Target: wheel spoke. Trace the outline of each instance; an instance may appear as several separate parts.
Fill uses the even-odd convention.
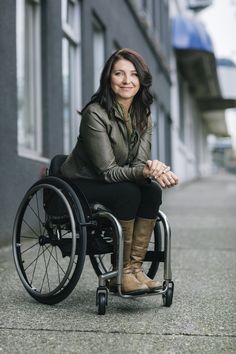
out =
[[[51,257],[51,253],[49,250],[50,255],[48,261],[47,265],[46,263],[45,252],[43,254],[45,266],[45,272],[42,283],[40,291],[41,292],[43,287],[45,278],[47,278],[48,286],[49,291],[50,291],[50,287],[48,273],[48,267]]]
[[[60,277],[59,266],[58,265],[59,263],[58,262],[57,247],[55,247],[55,251],[56,261],[57,266],[58,278],[59,282],[61,282]]]
[[[38,237],[37,235],[37,237],[31,236],[27,236],[21,235],[21,238],[32,239],[36,240]]]
[[[42,246],[39,245],[38,253],[37,256],[33,271],[31,280],[30,284],[32,285],[35,272],[36,268],[38,262],[40,249]]]
[[[64,233],[61,232],[61,237],[63,238],[67,235],[71,233],[71,230],[66,230],[66,232]]]
[[[51,251],[48,249],[47,250],[50,254],[51,256],[54,260],[57,265],[61,270],[64,274],[66,273],[60,265],[59,263],[53,255]]]
[[[33,226],[32,228],[24,218],[22,221],[23,222],[24,222],[33,233],[38,237],[39,236],[37,232],[33,229]]]
[[[37,245],[38,245],[38,242],[36,242],[36,243],[29,247],[20,253],[22,254],[22,255],[26,252],[33,248]]]
[[[39,221],[39,225],[40,223],[43,227],[44,225],[44,224],[41,219],[39,215],[39,211],[38,210],[38,214],[35,212],[33,208],[30,204],[29,202],[28,206],[29,204],[29,207],[38,220]]]
[[[38,195],[36,192],[36,201],[37,205],[38,217],[39,226],[40,234],[42,234],[41,228],[41,224],[42,222],[40,218],[39,208],[38,199]]]
[[[42,249],[44,250],[38,255],[37,256],[25,269],[24,267],[24,271],[26,271],[33,263],[37,261],[38,258],[39,260],[39,258],[47,249],[48,248],[51,246],[46,246],[48,247],[44,249],[46,250]]]

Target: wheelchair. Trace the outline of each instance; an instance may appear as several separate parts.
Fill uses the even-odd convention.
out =
[[[117,277],[117,293],[113,294],[126,299],[129,298],[145,296],[162,295],[164,306],[169,307],[172,303],[174,288],[171,269],[171,230],[166,215],[160,210],[158,217],[143,265],[144,270],[150,278],[154,278],[162,261],[164,265],[163,288],[145,294],[133,295],[122,293],[121,284],[123,256],[123,237],[121,227],[116,217],[104,206],[98,203],[89,204],[81,190],[72,181],[61,176],[60,167],[66,159],[66,155],[56,155],[52,160],[49,168],[45,176],[35,183],[31,187],[26,193],[19,207],[15,218],[12,241],[14,262],[20,279],[27,292],[40,303],[49,304],[56,304],[67,298],[75,287],[80,278],[84,265],[86,254],[90,259],[92,266],[98,278],[98,286],[96,292],[96,303],[99,315],[105,315],[108,299],[110,278]]]

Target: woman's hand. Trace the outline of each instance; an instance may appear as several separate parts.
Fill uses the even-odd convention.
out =
[[[172,171],[168,171],[170,172],[163,173],[160,177],[156,178],[157,182],[162,186],[160,187],[167,188],[165,187],[169,188],[174,186],[178,184],[178,178]]]
[[[146,178],[151,178],[157,180],[158,183],[164,188],[168,187],[169,188],[175,186],[178,182],[178,177],[171,171],[169,166],[167,166],[162,162],[158,160],[148,160],[144,168],[143,173]]]
[[[148,160],[144,168],[143,173],[145,177],[154,178],[156,179],[157,178],[161,176],[162,174],[167,172],[170,171],[170,167],[165,165],[164,163],[158,160]]]

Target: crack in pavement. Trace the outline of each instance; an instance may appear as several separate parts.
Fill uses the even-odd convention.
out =
[[[65,332],[70,333],[68,332],[75,333],[91,333],[116,334],[137,335],[147,335],[168,336],[179,336],[198,337],[202,337],[223,338],[236,338],[236,334],[207,334],[191,333],[183,332],[177,333],[165,332],[161,333],[149,332],[129,332],[114,330],[110,331],[96,330],[91,329],[91,330],[69,329],[55,329],[33,328],[28,328],[8,327],[4,327],[0,326],[0,330],[26,331],[39,331],[64,333]]]

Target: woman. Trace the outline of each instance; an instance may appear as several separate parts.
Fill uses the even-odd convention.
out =
[[[122,292],[128,294],[138,294],[151,291],[161,287],[161,283],[148,278],[143,271],[142,264],[145,256],[161,202],[161,188],[170,187],[177,184],[177,176],[163,163],[157,160],[150,160],[151,142],[151,121],[150,108],[153,98],[149,90],[152,80],[149,70],[142,57],[136,52],[130,49],[125,48],[114,52],[107,61],[101,74],[100,87],[82,111],[82,118],[80,126],[80,133],[75,147],[62,166],[61,171],[64,176],[74,179],[90,202],[95,201],[99,202],[110,208],[121,224],[124,238],[123,272],[122,279]],[[115,284],[115,278],[110,281],[110,290],[114,290]]]

